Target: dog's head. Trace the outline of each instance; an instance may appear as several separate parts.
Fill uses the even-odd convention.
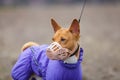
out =
[[[51,59],[57,59],[64,60],[71,56],[76,54],[76,58],[77,57],[80,55],[75,53],[78,53],[79,48],[78,43],[80,36],[80,28],[79,23],[75,18],[73,21],[70,27],[68,28],[64,28],[57,24],[57,22],[55,20],[51,19],[51,23],[53,27],[54,31],[55,35],[54,33],[53,39],[52,37],[53,42],[48,48],[46,54],[47,52],[47,56]]]
[[[59,25],[58,24],[54,19],[51,19],[51,23],[55,33],[52,39],[53,41],[58,43],[64,48],[66,48],[70,50],[73,50],[74,48],[78,43],[80,36],[80,29],[79,22],[75,19],[73,20],[69,28],[64,28]]]

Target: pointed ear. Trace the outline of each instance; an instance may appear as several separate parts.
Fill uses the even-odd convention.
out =
[[[80,34],[80,26],[78,21],[76,20],[78,19],[74,19],[69,29],[70,32],[76,35],[76,36]]]
[[[54,19],[51,19],[51,23],[54,30],[54,32],[55,32],[61,28]]]

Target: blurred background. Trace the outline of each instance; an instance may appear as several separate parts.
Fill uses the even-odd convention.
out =
[[[0,80],[12,80],[10,76],[12,66],[14,65],[21,51],[22,50],[20,50],[23,44],[29,41],[34,41],[40,44],[48,44],[51,42],[51,38],[53,34],[53,30],[50,23],[50,19],[53,18],[62,26],[65,27],[69,27],[71,23],[74,18],[78,19],[80,15],[81,9],[83,5],[83,0],[0,0]],[[80,44],[84,49],[84,59],[82,64],[83,68],[83,80],[120,80],[120,49],[120,0],[87,0],[87,3],[85,7],[84,13],[83,13],[80,25],[81,27],[81,35]]]

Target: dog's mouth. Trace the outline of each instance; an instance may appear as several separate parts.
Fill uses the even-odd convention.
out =
[[[67,58],[72,56],[76,54],[78,52],[79,48],[79,45],[76,50],[76,48],[72,51],[66,48],[63,48],[59,43],[55,42],[51,43],[49,47],[47,49],[46,53],[48,57],[49,58],[53,60],[63,60],[67,59]]]
[[[47,49],[47,53],[46,51],[48,58],[52,59],[65,60],[68,56],[69,58],[69,50],[65,48],[61,48],[63,47],[59,44],[60,43],[54,42],[53,43],[52,42],[48,48]]]

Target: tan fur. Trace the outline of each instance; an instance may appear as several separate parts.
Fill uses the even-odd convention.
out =
[[[68,49],[73,50],[75,46],[77,46],[80,36],[80,28],[79,23],[75,18],[73,21],[70,27],[68,28],[63,28],[58,25],[55,21],[55,20],[52,19],[51,22],[54,29],[55,34],[54,35],[52,39],[53,39],[53,41],[57,42],[63,47]],[[78,57],[79,55],[80,54],[75,55]]]
[[[21,51],[23,51],[28,48],[32,46],[36,46],[40,45],[34,42],[28,42],[26,43],[25,43],[21,49]]]
[[[70,27],[68,28],[63,28],[59,25],[58,24],[54,19],[51,19],[51,23],[55,33],[52,39],[53,41],[57,42],[63,47],[68,49],[73,50],[75,46],[77,46],[80,36],[80,28],[79,23],[75,18],[73,21]],[[22,52],[23,51],[29,47],[35,45],[33,46],[38,46],[38,44],[34,42],[29,42],[25,44],[24,44],[22,48]],[[78,57],[79,55],[80,54],[75,55]]]

